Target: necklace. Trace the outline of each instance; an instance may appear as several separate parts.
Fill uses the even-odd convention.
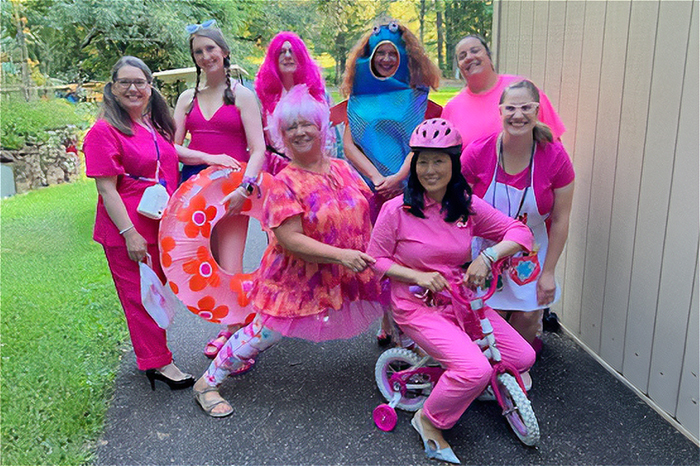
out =
[[[532,167],[534,155],[536,147],[536,142],[533,141],[528,167],[528,184],[523,192],[517,212],[513,216],[511,212],[511,204],[508,187],[506,185],[506,195],[508,206],[508,216],[517,219],[519,216],[522,209],[527,192],[530,187],[532,178]],[[507,174],[505,167],[505,163],[503,155],[503,134],[498,136],[497,147],[498,164],[503,170]],[[492,195],[492,205],[495,209],[496,204],[495,200],[498,183],[496,181]],[[497,172],[494,176],[497,177]]]

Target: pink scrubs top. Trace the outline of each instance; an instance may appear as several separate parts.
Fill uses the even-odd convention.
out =
[[[178,159],[174,146],[156,131],[154,136],[147,128],[132,122],[132,136],[125,135],[104,120],[98,120],[88,132],[83,145],[86,163],[86,175],[92,178],[117,176],[117,190],[136,229],[150,245],[157,243],[159,221],[142,216],[136,210],[144,190],[155,182],[134,177],[154,179],[159,151],[160,155],[160,172],[157,177],[164,180],[169,194],[173,193],[177,187],[178,177]],[[124,246],[125,242],[109,216],[100,195],[98,201],[93,239],[104,246]]]

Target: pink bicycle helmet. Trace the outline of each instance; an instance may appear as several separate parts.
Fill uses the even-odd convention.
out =
[[[456,127],[450,122],[444,119],[439,118],[435,118],[424,121],[418,125],[412,133],[409,143],[412,150],[428,149],[457,149],[461,152],[462,139]]]

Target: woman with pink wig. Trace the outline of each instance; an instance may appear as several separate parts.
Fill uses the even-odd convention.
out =
[[[320,68],[311,56],[304,42],[297,34],[287,31],[283,31],[274,36],[270,43],[264,60],[256,76],[254,86],[262,107],[263,122],[266,128],[269,119],[281,98],[288,93],[294,85],[305,84],[309,93],[316,100],[330,104],[330,97],[326,91]],[[276,173],[288,163],[288,158],[284,153],[284,147],[276,145],[271,139],[269,131],[265,132],[268,153],[267,162],[270,173]],[[332,144],[332,138],[328,142]]]
[[[264,223],[273,233],[256,275],[250,298],[257,315],[253,322],[237,331],[226,343],[204,374],[194,385],[195,398],[206,413],[214,417],[223,417],[233,413],[233,407],[219,395],[218,387],[227,377],[285,336],[315,341],[351,338],[365,331],[383,312],[378,302],[380,289],[377,279],[369,266],[376,261],[365,252],[371,230],[368,200],[372,194],[356,171],[344,161],[329,156],[326,147],[327,130],[329,125],[329,108],[325,102],[317,100],[303,84],[295,86],[281,98],[268,119],[268,127],[274,143],[280,144],[291,157],[290,163],[276,175],[276,181],[270,189],[264,207]]]

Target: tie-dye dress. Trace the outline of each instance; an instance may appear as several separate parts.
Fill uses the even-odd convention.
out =
[[[371,268],[355,273],[339,264],[324,264],[309,262],[290,253],[273,238],[262,259],[251,295],[253,305],[259,313],[265,326],[287,336],[316,341],[350,338],[366,330],[372,322],[383,313],[379,303],[380,285]],[[355,170],[342,160],[331,158],[327,174],[304,170],[293,164],[288,165],[276,176],[277,182],[269,191],[264,208],[264,223],[267,228],[276,228],[289,219],[300,215],[304,234],[320,242],[337,247],[365,251],[371,234],[368,199],[373,195]]]

